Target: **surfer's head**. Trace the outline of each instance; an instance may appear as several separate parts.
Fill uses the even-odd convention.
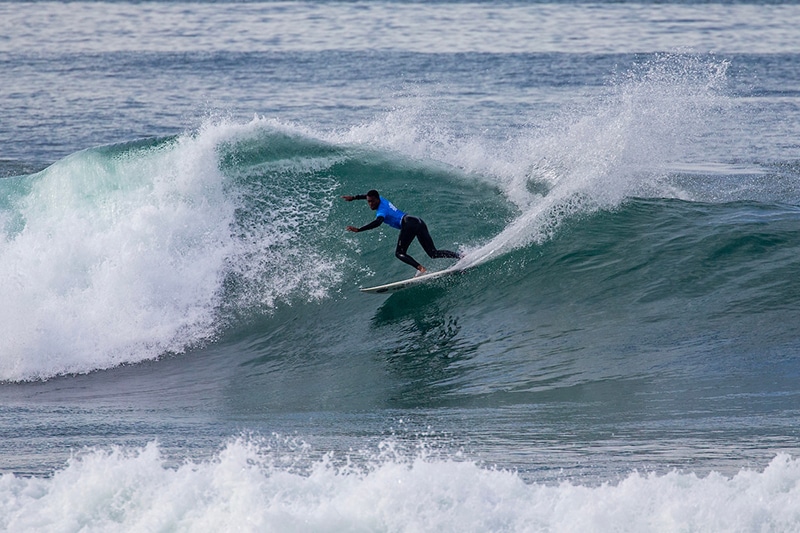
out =
[[[374,189],[367,192],[366,197],[368,204],[372,210],[377,210],[379,206],[380,202],[380,196],[377,190]]]

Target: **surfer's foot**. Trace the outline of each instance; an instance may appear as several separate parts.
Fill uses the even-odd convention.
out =
[[[420,266],[417,271],[414,277],[416,277],[415,278],[423,275],[426,273],[426,269],[424,267]]]

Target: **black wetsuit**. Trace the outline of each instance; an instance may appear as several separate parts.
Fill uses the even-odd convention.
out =
[[[459,259],[460,255],[455,252],[447,250],[438,250],[435,246],[424,221],[417,217],[406,215],[403,217],[395,254],[397,258],[417,269],[420,264],[406,253],[415,236],[429,257],[434,258],[450,258]]]
[[[387,200],[381,197],[376,219],[358,230],[361,231],[373,229],[381,225],[386,219],[384,213],[392,219],[386,222],[400,230],[395,254],[397,258],[415,268],[420,267],[419,263],[406,253],[408,248],[416,237],[428,256],[432,258],[450,258],[459,259],[460,255],[454,251],[436,249],[425,222],[420,218],[404,214],[396,208]],[[366,195],[356,195],[354,199],[366,199]]]

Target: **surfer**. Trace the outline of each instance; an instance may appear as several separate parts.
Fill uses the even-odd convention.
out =
[[[390,226],[400,230],[395,253],[396,257],[417,270],[416,277],[426,272],[425,268],[406,253],[414,238],[417,238],[428,256],[432,258],[449,258],[460,259],[461,255],[455,252],[447,250],[438,250],[435,246],[425,223],[422,219],[408,215],[394,206],[390,201],[380,196],[375,189],[368,191],[366,195],[346,195],[341,197],[348,202],[355,200],[366,200],[372,210],[377,211],[375,220],[359,228],[352,226],[347,226],[346,230],[356,233],[376,228],[385,222]]]

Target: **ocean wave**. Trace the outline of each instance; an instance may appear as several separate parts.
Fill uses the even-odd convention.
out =
[[[726,119],[725,62],[680,55],[654,56],[613,82],[589,107],[563,113],[503,144],[442,129],[421,107],[395,109],[373,122],[341,132],[316,133],[304,127],[257,117],[245,124],[211,117],[198,130],[174,137],[83,150],[38,173],[0,180],[0,203],[2,299],[7,303],[0,312],[0,380],[17,381],[88,372],[189,350],[285,307],[345,299],[349,287],[408,276],[407,268],[391,256],[393,233],[380,230],[354,238],[342,228],[372,218],[365,206],[340,202],[338,196],[378,188],[402,208],[428,221],[438,245],[467,252],[461,267],[491,266],[476,271],[476,282],[462,284],[463,300],[479,302],[484,276],[514,264],[515,270],[492,284],[529,286],[530,294],[540,294],[542,286],[566,288],[580,300],[587,294],[606,295],[609,304],[650,302],[685,292],[686,296],[745,287],[766,308],[782,304],[774,297],[779,286],[794,301],[793,283],[782,277],[795,266],[791,256],[797,247],[792,206],[797,199],[791,163],[710,173],[691,162],[698,155],[695,140],[712,135]]]
[[[800,527],[800,514],[795,503],[800,495],[800,462],[784,453],[776,456],[763,470],[745,469],[730,477],[713,472],[705,476],[675,471],[664,474],[632,472],[618,481],[593,486],[566,481],[556,484],[525,482],[514,472],[482,466],[463,458],[430,456],[422,451],[407,457],[396,453],[392,442],[385,442],[364,461],[327,455],[308,461],[309,451],[300,444],[291,449],[249,438],[230,442],[212,458],[169,466],[154,442],[140,449],[95,450],[78,454],[50,478],[26,478],[7,473],[0,477],[0,528],[11,531],[146,531],[161,530],[184,531],[489,531],[500,532],[573,531],[705,531],[709,532],[792,531]]]

